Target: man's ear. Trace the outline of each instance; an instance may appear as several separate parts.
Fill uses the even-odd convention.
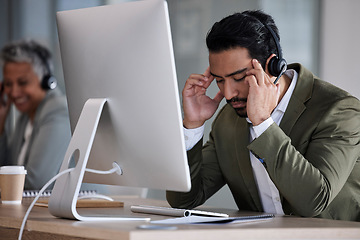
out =
[[[276,57],[276,54],[271,54],[268,58],[266,62],[266,66],[265,71],[268,76],[272,77],[276,77],[277,76],[273,76],[269,73],[268,66],[268,65],[270,61],[273,57]]]

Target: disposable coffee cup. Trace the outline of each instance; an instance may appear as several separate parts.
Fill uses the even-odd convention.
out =
[[[23,166],[2,166],[4,167],[0,167],[0,183],[1,199],[1,203],[4,204],[21,204],[24,186],[25,178],[25,174],[26,176],[27,172]]]

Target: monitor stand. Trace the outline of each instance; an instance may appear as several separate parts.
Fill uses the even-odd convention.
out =
[[[70,161],[75,154],[78,158],[78,160],[74,170],[58,178],[56,181],[49,200],[49,210],[51,214],[57,217],[80,220],[83,221],[107,221],[111,220],[140,221],[149,221],[151,218],[139,218],[110,216],[83,216],[78,213],[76,209],[76,205],[81,185],[90,153],[91,148],[94,141],[95,135],[104,106],[107,101],[107,98],[94,98],[86,101],[83,108],[73,134],[63,161],[60,172],[67,170],[69,167]]]

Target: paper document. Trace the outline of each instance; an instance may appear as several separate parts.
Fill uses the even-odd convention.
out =
[[[247,222],[251,222],[255,221],[271,219],[274,218],[274,214],[264,214],[262,215],[249,216],[235,217],[222,218],[216,217],[192,216],[176,218],[173,218],[161,220],[151,221],[152,224],[225,224],[230,223]]]
[[[186,217],[195,215],[200,216],[221,217],[229,217],[229,215],[228,214],[213,212],[198,210],[181,209],[177,208],[161,207],[155,206],[135,205],[130,207],[132,212],[143,213],[154,214],[170,216],[179,217]]]

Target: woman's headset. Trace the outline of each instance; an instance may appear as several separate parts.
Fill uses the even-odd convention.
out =
[[[43,77],[41,81],[41,87],[45,90],[50,90],[55,89],[57,85],[57,81],[55,77],[52,75],[49,63],[48,56],[46,56],[46,54],[43,49],[42,49],[38,46],[34,45],[31,49],[35,52],[42,62],[46,69],[46,72]]]

